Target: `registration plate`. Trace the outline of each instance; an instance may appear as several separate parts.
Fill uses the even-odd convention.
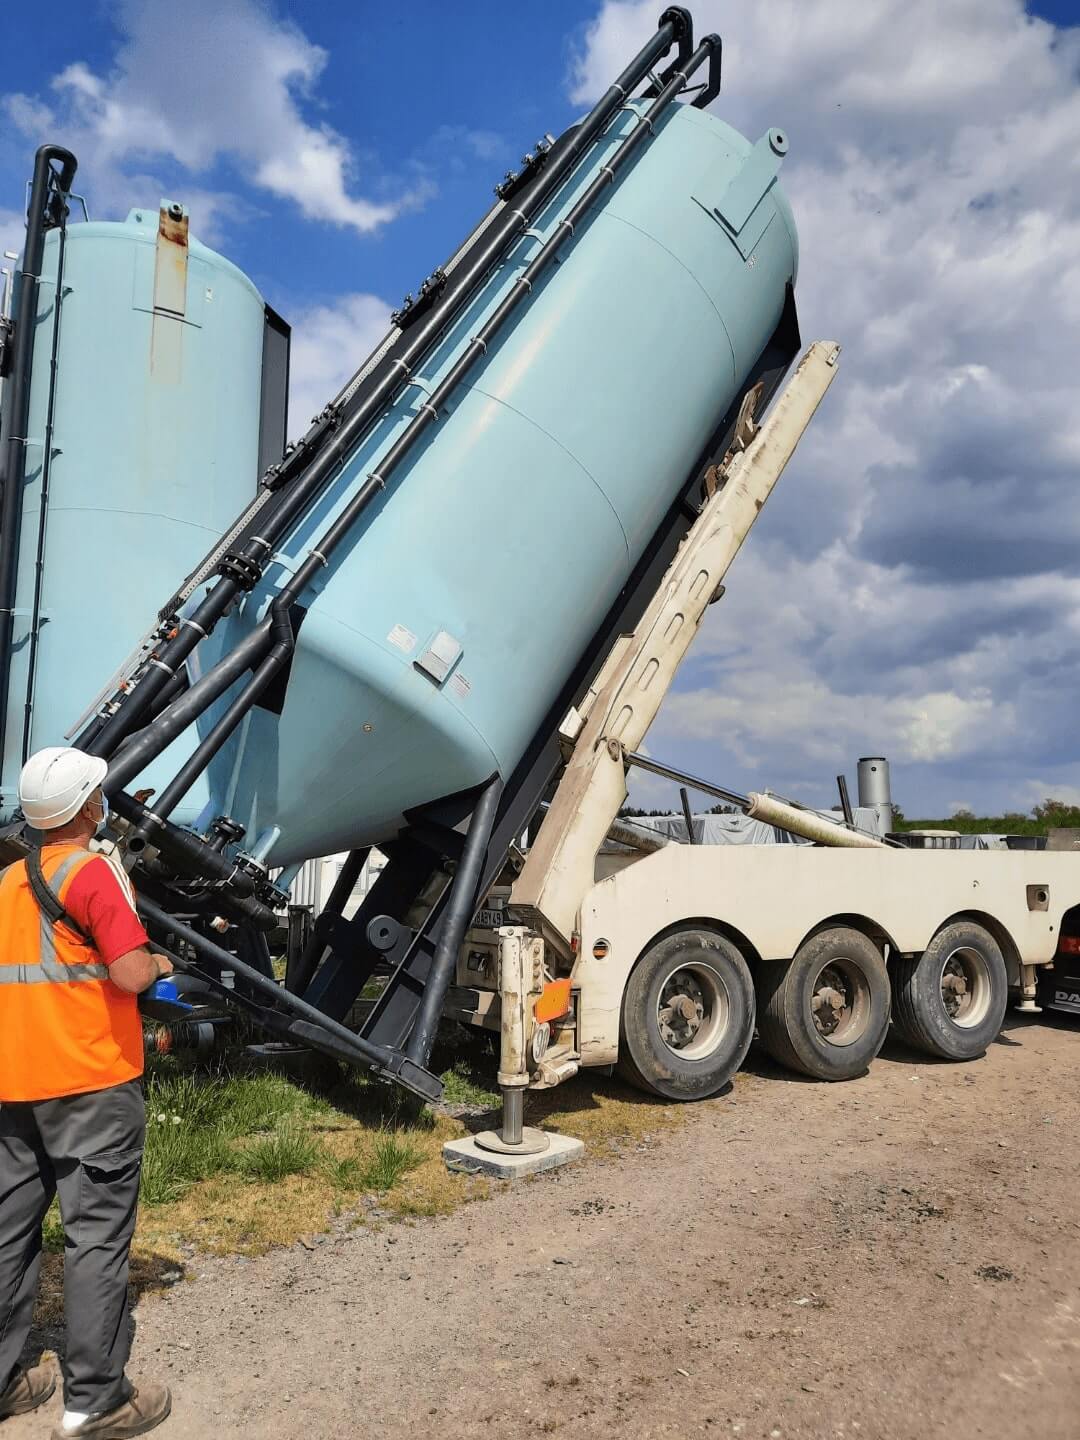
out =
[[[494,906],[490,905],[477,911],[474,923],[477,928],[497,929],[505,923],[505,912],[502,906]]]

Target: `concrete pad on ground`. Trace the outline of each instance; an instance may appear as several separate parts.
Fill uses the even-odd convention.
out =
[[[582,1157],[586,1148],[581,1140],[555,1133],[549,1133],[550,1145],[543,1152],[519,1155],[498,1153],[481,1148],[472,1137],[447,1142],[443,1148],[444,1161],[449,1169],[474,1174],[482,1174],[497,1178],[512,1180],[562,1166]]]

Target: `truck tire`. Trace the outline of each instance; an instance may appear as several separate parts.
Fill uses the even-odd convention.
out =
[[[668,1099],[687,1101],[707,1098],[725,1087],[743,1062],[754,1034],[755,991],[747,963],[735,945],[714,931],[696,928],[677,931],[656,942],[642,955],[632,971],[624,991],[620,1023],[619,1075],[637,1088]]]
[[[854,929],[839,927],[820,932],[804,943],[790,961],[763,963],[758,976],[759,1036],[765,1048],[781,1065],[814,1078],[829,1081],[847,1080],[863,1074],[879,1052],[888,1029],[890,1009],[890,983],[884,959],[872,941]]]
[[[957,1062],[981,1057],[1000,1031],[1008,1001],[1008,975],[1002,951],[991,934],[977,923],[957,922],[939,930],[921,956],[895,961],[893,1016],[898,1032],[909,1044],[934,1056]]]

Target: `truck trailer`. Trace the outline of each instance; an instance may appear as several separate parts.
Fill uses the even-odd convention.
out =
[[[295,444],[284,443],[289,329],[240,270],[194,238],[185,206],[168,198],[112,223],[74,218],[76,156],[54,144],[37,152],[24,247],[0,352],[0,859],[15,860],[37,842],[18,814],[17,772],[34,749],[65,741],[107,760],[113,842],[155,943],[176,958],[184,1014],[239,1007],[279,1045],[315,1048],[430,1100],[442,1093],[428,1060],[445,1011],[500,1031],[504,1126],[493,1145],[523,1147],[522,1096],[592,1065],[617,1065],[638,1084],[671,1097],[715,1094],[742,1060],[756,1022],[777,1057],[810,1073],[841,1079],[872,1060],[891,1015],[919,1043],[973,1053],[1000,1024],[1008,984],[1029,1004],[1073,893],[1074,856],[922,857],[764,794],[745,798],[751,811],[817,842],[788,856],[712,856],[702,847],[658,846],[598,880],[595,866],[609,834],[649,847],[618,815],[648,727],[728,569],[837,371],[838,346],[814,343],[781,393],[801,346],[796,309],[798,234],[779,181],[790,138],[776,126],[751,143],[709,109],[720,92],[722,43],[675,6],[594,107],[560,136],[540,138],[470,235],[395,311],[389,332]],[[326,906],[277,979],[268,943],[304,862],[340,850],[349,855]],[[476,559],[473,516],[496,505],[508,517],[500,545]],[[77,556],[106,555],[108,580],[87,616]],[[509,890],[508,923],[497,934],[469,929],[490,892]],[[374,846],[387,860],[356,914],[344,906]]]

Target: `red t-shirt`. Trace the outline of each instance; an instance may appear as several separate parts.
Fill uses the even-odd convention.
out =
[[[67,888],[64,898],[65,909],[91,938],[102,963],[109,965],[130,951],[149,944],[149,939],[118,878],[108,861],[100,855],[81,867]]]

